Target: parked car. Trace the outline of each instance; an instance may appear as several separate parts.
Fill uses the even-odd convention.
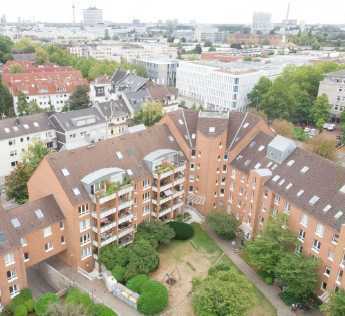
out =
[[[323,126],[323,128],[329,131],[334,131],[336,126],[335,124],[331,123],[325,123]]]

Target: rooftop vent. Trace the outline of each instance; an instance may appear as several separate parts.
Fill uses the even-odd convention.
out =
[[[38,219],[40,219],[44,218],[44,215],[41,209],[37,209],[36,211],[35,209],[35,214]]]
[[[251,148],[253,148],[256,144],[256,142],[254,141],[252,141],[249,146]]]
[[[325,213],[329,211],[329,210],[333,207],[329,204],[327,205],[323,208],[323,212],[325,212]]]
[[[245,166],[248,166],[251,162],[251,160],[246,160],[244,163]]]
[[[320,198],[318,196],[314,195],[309,201],[309,204],[313,206],[314,205],[318,202]]]
[[[61,170],[62,173],[65,177],[70,175],[69,171],[67,170],[69,169],[64,168],[62,169]]]
[[[299,171],[304,174],[309,170],[309,167],[308,166],[305,166]]]
[[[266,167],[269,168],[271,167],[273,163],[271,162],[269,162]]]
[[[19,228],[21,225],[18,219],[19,218],[12,218],[11,221],[12,226],[15,228]]]
[[[236,159],[237,161],[242,159],[244,157],[242,155],[238,155]]]
[[[267,158],[279,164],[281,164],[296,148],[296,144],[291,140],[282,136],[278,135],[268,144],[267,149]]]
[[[196,134],[194,133],[192,133],[191,138],[194,139],[196,138]]]

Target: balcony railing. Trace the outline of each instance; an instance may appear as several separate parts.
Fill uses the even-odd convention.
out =
[[[134,217],[133,214],[129,213],[127,214],[118,218],[120,219],[118,220],[119,224],[125,223],[125,222],[133,220]]]
[[[128,208],[132,206],[133,204],[133,200],[129,200],[127,201],[120,201],[120,203],[118,207],[119,212],[120,211],[126,208]]]
[[[181,171],[185,170],[185,162],[183,161],[179,161],[181,162],[171,163],[164,163],[157,167],[155,171],[153,172],[154,178],[158,178],[162,179]]]
[[[118,237],[119,239],[133,232],[134,230],[135,229],[131,226],[126,228],[125,228],[118,231]]]
[[[92,196],[93,202],[97,203],[97,201],[101,204],[103,204],[113,199],[118,195],[122,195],[127,193],[133,191],[133,187],[132,182],[129,178],[125,177],[122,182],[123,183],[115,182],[110,182],[105,184],[106,189],[105,190],[101,190],[97,192]]]

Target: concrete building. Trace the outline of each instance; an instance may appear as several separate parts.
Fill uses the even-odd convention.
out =
[[[331,114],[333,119],[339,120],[341,114],[345,108],[345,73],[344,69],[339,71],[333,72],[326,75],[324,79],[320,83],[318,94],[319,96],[323,94],[327,95],[329,102],[331,106]]]
[[[79,71],[69,67],[63,67],[51,64],[43,65],[35,65],[34,62],[26,61],[8,61],[3,68],[2,78],[4,83],[12,94],[15,112],[18,116],[18,97],[21,93],[25,95],[27,102],[34,101],[36,102],[38,106],[44,110],[57,111],[57,112],[61,111],[71,95],[78,86],[88,85],[88,81],[84,79]],[[14,73],[11,71],[12,67],[17,67],[21,69],[18,73]]]
[[[93,104],[96,102],[105,102],[110,100],[114,98],[114,94],[112,91],[112,82],[110,77],[106,76],[97,77],[94,81],[90,82],[90,92],[89,94],[91,103]]]
[[[180,62],[177,73],[176,87],[179,91],[179,95],[185,97],[190,98],[210,110],[215,111],[244,111],[247,105],[247,95],[252,89],[263,74],[259,71],[248,69],[225,69],[220,65],[208,63],[194,62]]]
[[[101,114],[96,107],[91,107],[89,108],[66,112],[54,113],[49,118],[51,125],[53,125],[56,131],[58,149],[66,149],[68,150],[95,143],[107,138],[107,126],[105,118]]]
[[[175,87],[176,83],[176,74],[179,63],[179,60],[165,59],[135,59],[134,63],[141,66],[145,68],[148,78],[149,78],[156,83],[162,85]]]
[[[218,28],[207,25],[200,25],[195,28],[194,35],[194,40],[195,40],[200,43],[200,42],[204,42],[208,41],[212,43],[222,43],[225,41],[226,37],[226,33],[224,32],[219,32]]]
[[[239,219],[245,240],[253,238],[264,228],[269,218],[279,213],[287,214],[287,225],[300,242],[295,252],[317,257],[321,261],[319,286],[316,291],[321,300],[327,300],[330,293],[338,288],[345,288],[343,273],[345,266],[345,210],[345,170],[334,163],[296,146],[294,141],[275,134],[261,118],[250,113],[233,112],[228,113],[200,112],[180,110],[167,114],[159,124],[147,129],[73,150],[53,153],[43,159],[28,183],[29,203],[8,212],[1,212],[0,230],[1,234],[0,252],[1,302],[6,305],[27,284],[26,271],[30,266],[55,255],[67,265],[87,273],[97,267],[99,249],[111,243],[126,245],[132,242],[138,224],[151,218],[170,220],[184,210],[185,203],[205,216],[216,209],[224,209]],[[35,223],[27,230],[26,222]]]
[[[4,186],[5,177],[8,176],[18,163],[22,161],[23,152],[27,151],[28,147],[36,141],[44,142],[48,148],[57,149],[56,135],[54,126],[49,123],[48,118],[48,113],[40,113],[33,115],[0,120],[0,179],[0,187]]]
[[[103,10],[95,7],[90,7],[88,8],[83,10],[83,23],[87,25],[91,25],[102,24],[103,22]]]
[[[264,12],[254,12],[253,16],[252,25],[252,32],[255,33],[267,34],[273,29],[273,25],[271,19],[272,17],[270,13]]]

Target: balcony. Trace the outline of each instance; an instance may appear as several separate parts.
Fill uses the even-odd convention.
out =
[[[169,162],[162,163],[160,166],[157,167],[153,173],[154,178],[159,179],[157,178],[163,179],[172,175],[176,173],[184,171],[186,167],[185,166],[185,162],[183,161],[173,163]]]
[[[104,184],[105,189],[99,191],[95,193],[92,197],[94,203],[96,203],[103,204],[116,198],[116,196],[121,196],[125,194],[133,191],[133,187],[132,182],[129,177],[124,177],[121,183],[117,182],[108,182]]]
[[[117,226],[116,222],[111,222],[107,224],[106,224],[102,226],[101,225],[100,232],[101,233],[103,233]]]
[[[161,217],[168,214],[172,212],[172,208],[170,206],[169,208],[161,209],[159,213],[159,217]]]
[[[178,202],[178,203],[173,205],[172,208],[173,211],[180,208],[184,205],[183,201],[182,201]]]
[[[180,177],[174,180],[174,185],[180,185],[185,183],[185,177],[183,176],[184,177]]]
[[[102,237],[101,238],[101,247],[105,246],[117,240],[118,238],[118,236],[116,235],[107,234],[106,236]]]
[[[92,212],[92,217],[96,219],[102,219],[108,216],[116,213],[117,209],[115,208],[108,208],[110,209],[105,209],[100,211],[99,216],[99,218],[97,212]]]
[[[133,200],[123,201],[120,200],[120,203],[118,207],[118,211],[120,211],[126,208],[128,208],[132,207],[133,203]]]
[[[134,232],[134,230],[133,226],[129,226],[131,227],[127,227],[120,230],[120,228],[118,232],[118,237],[119,239],[125,236]]]
[[[129,213],[127,213],[124,215],[119,217],[118,223],[119,225],[129,221],[133,220],[134,217],[133,214],[132,214],[128,212]]]

